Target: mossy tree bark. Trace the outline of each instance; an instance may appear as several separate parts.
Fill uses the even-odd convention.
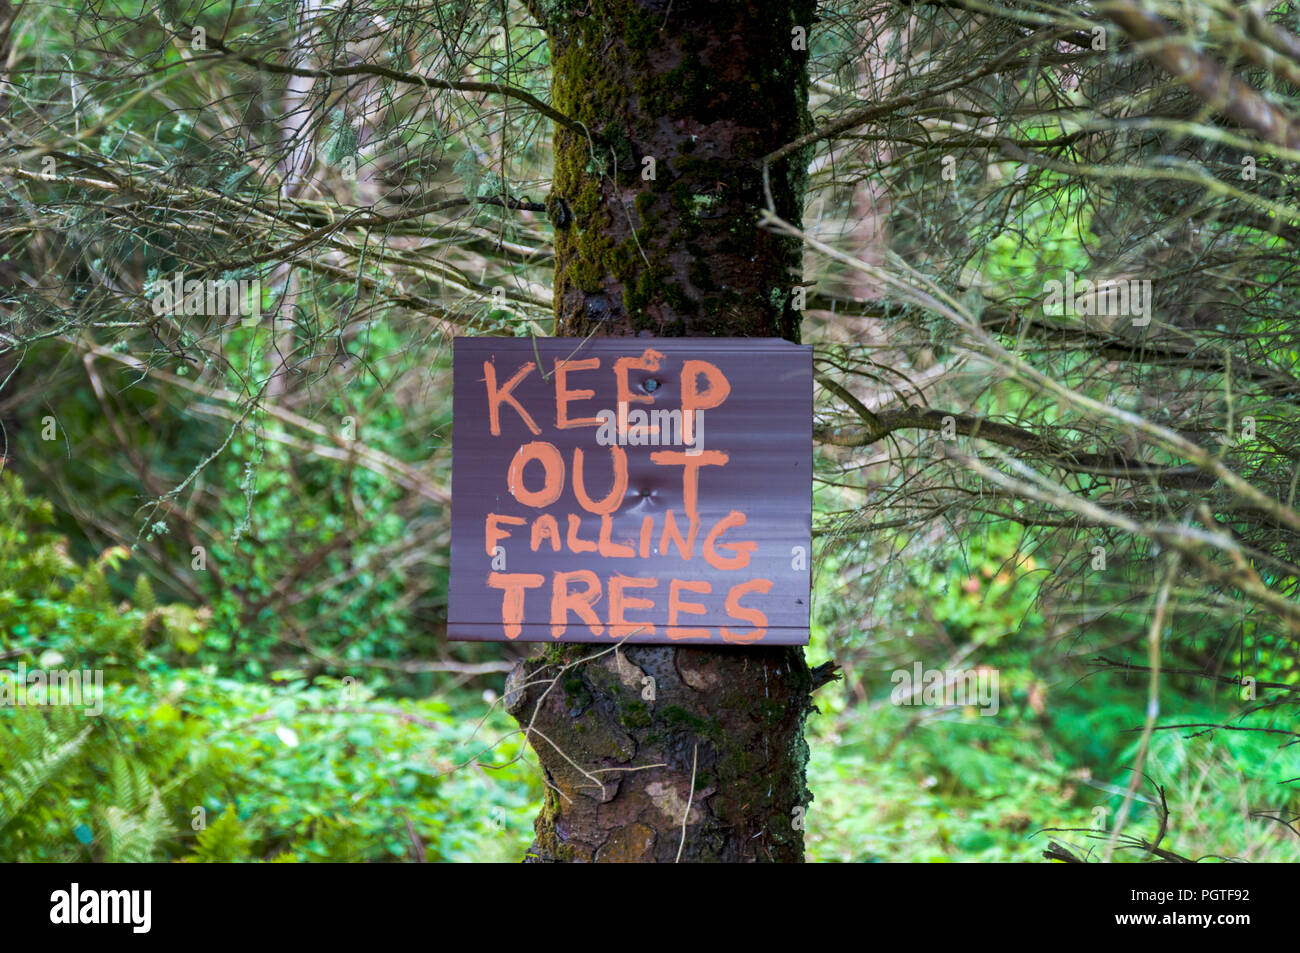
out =
[[[589,132],[556,127],[553,189],[546,206],[555,229],[557,333],[561,335],[778,336],[797,341],[798,319],[790,293],[801,277],[800,244],[760,228],[760,209],[766,204],[760,158],[808,131],[806,57],[800,37],[813,26],[813,1],[534,0],[530,7],[547,31],[552,57],[554,104]],[[587,662],[599,646],[555,645],[516,668],[507,685],[507,707],[525,729],[546,773],[548,793],[528,859],[544,861],[748,861],[802,861],[802,818],[808,802],[804,727],[813,681],[801,648],[629,646]],[[797,153],[769,170],[775,211],[788,221],[800,221],[807,157]],[[642,698],[646,675],[655,678],[654,699]]]

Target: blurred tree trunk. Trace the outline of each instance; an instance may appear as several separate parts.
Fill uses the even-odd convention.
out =
[[[548,33],[552,57],[554,105],[591,133],[556,127],[553,190],[546,206],[555,231],[557,335],[754,336],[798,338],[799,327],[790,292],[801,279],[800,245],[758,227],[764,198],[761,157],[809,131],[805,41],[815,6],[810,0],[756,4],[612,0],[538,2],[531,8]],[[529,859],[540,861],[802,861],[808,749],[802,735],[813,683],[801,647],[719,648],[634,645],[587,663],[597,645],[555,645],[515,669],[508,686],[509,709],[525,728],[546,774],[548,792]],[[798,152],[771,169],[770,190],[778,215],[799,222],[808,156]],[[641,697],[644,675],[655,678],[655,699]]]

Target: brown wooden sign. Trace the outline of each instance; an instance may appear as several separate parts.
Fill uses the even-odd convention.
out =
[[[452,537],[448,631],[449,639],[714,644],[807,644],[809,631],[811,495],[812,349],[773,339],[519,338],[457,338],[454,345]]]

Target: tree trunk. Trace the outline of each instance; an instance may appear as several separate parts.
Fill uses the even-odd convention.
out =
[[[531,8],[548,33],[552,58],[554,105],[591,133],[556,127],[553,190],[546,205],[555,230],[557,335],[751,336],[799,338],[798,312],[791,307],[792,289],[801,279],[801,246],[758,226],[764,197],[761,157],[808,131],[806,57],[802,37],[812,28],[812,0],[751,2],[682,0],[535,0]],[[628,646],[585,663],[600,647],[557,643],[516,668],[507,684],[507,707],[526,730],[546,775],[548,791],[529,861],[802,861],[803,815],[811,796],[804,783],[808,750],[802,734],[813,682],[801,648]],[[790,222],[800,221],[808,155],[799,152],[770,169],[770,188],[776,212]],[[655,698],[642,698],[642,675],[655,678]]]

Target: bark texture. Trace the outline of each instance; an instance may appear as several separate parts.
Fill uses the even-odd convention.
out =
[[[553,189],[546,206],[555,231],[557,335],[798,337],[798,312],[791,307],[793,287],[801,280],[801,247],[760,227],[760,210],[765,204],[761,157],[808,132],[805,36],[813,26],[812,1],[563,0],[530,5],[550,38],[554,106],[586,127],[591,136],[556,128]],[[508,679],[506,704],[528,734],[545,772],[548,791],[529,861],[802,861],[803,816],[812,797],[804,784],[808,750],[802,734],[813,682],[801,648],[769,647],[601,646],[558,644],[519,665]],[[770,170],[770,190],[778,215],[799,222],[808,155],[797,151]]]
[[[807,33],[813,18],[812,2],[654,2],[631,0],[583,0],[540,11],[551,41],[554,106],[586,126],[592,138],[562,128],[556,130],[553,190],[547,205],[555,230],[558,333],[798,337],[798,313],[791,308],[791,288],[802,276],[799,243],[761,230],[758,211],[765,204],[760,158],[808,131],[806,52],[795,49],[796,27]],[[790,221],[799,220],[808,156],[800,152],[771,169],[771,191],[778,214]]]

